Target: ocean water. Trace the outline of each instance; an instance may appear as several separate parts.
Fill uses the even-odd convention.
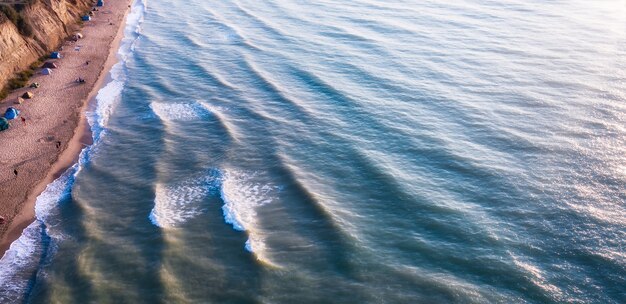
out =
[[[626,3],[622,1],[477,1],[330,0],[182,1],[135,0],[115,66],[88,114],[95,144],[83,151],[77,164],[47,188],[37,201],[37,219],[0,261],[0,303],[626,303]]]

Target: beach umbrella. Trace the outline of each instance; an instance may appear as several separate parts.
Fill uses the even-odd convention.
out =
[[[0,117],[0,131],[2,131],[7,130],[10,126],[9,122],[6,118],[2,117],[1,119]]]
[[[73,39],[76,41],[83,38],[83,34],[81,33],[76,33],[73,35]]]
[[[53,52],[50,57],[53,59],[59,59],[61,58],[61,54],[58,52]]]
[[[17,97],[15,103],[16,104],[22,104],[24,101],[24,99],[20,97]]]
[[[11,120],[17,118],[19,114],[19,111],[16,109],[12,107],[9,107],[6,111],[4,117],[5,118],[9,120]]]
[[[22,98],[27,99],[32,99],[34,96],[35,95],[31,92],[25,92],[22,96]]]
[[[52,70],[48,68],[44,68],[41,73],[44,75],[48,75],[52,74]]]
[[[97,5],[99,7],[105,6],[104,5],[104,1],[102,0],[98,0]]]
[[[86,15],[81,18],[83,22],[84,21],[90,21],[91,19],[92,18],[88,15]]]

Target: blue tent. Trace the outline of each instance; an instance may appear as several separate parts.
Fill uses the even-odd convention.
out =
[[[0,131],[2,131],[7,130],[10,126],[8,120],[2,117],[1,119],[0,117]]]
[[[19,111],[17,109],[10,107],[6,110],[4,117],[5,118],[9,120],[15,119],[19,115]]]
[[[58,52],[53,52],[50,57],[53,59],[59,59],[61,58],[61,54]]]
[[[91,19],[91,17],[87,15],[86,15],[82,17],[82,21],[90,21]]]
[[[97,3],[97,6],[100,7],[104,6],[104,1],[103,0],[99,0]]]

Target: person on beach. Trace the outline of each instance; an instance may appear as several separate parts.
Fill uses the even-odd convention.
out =
[[[61,142],[59,141],[56,142],[56,147],[57,149],[60,148]]]
[[[0,216],[0,225],[3,225],[6,221],[4,217],[2,216]]]
[[[26,118],[22,116],[21,119],[21,120],[25,126],[26,124]]]
[[[19,175],[18,174],[18,173],[17,169],[13,169],[15,170],[13,171],[15,176]]]

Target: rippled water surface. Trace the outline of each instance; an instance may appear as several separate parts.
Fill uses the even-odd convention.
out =
[[[446,303],[626,303],[626,3],[622,1],[373,1],[286,1],[166,1],[135,2],[111,82],[99,92],[98,103],[89,112],[95,144],[83,152],[80,163],[48,187],[38,201],[37,218],[0,262],[0,302],[65,303]]]

